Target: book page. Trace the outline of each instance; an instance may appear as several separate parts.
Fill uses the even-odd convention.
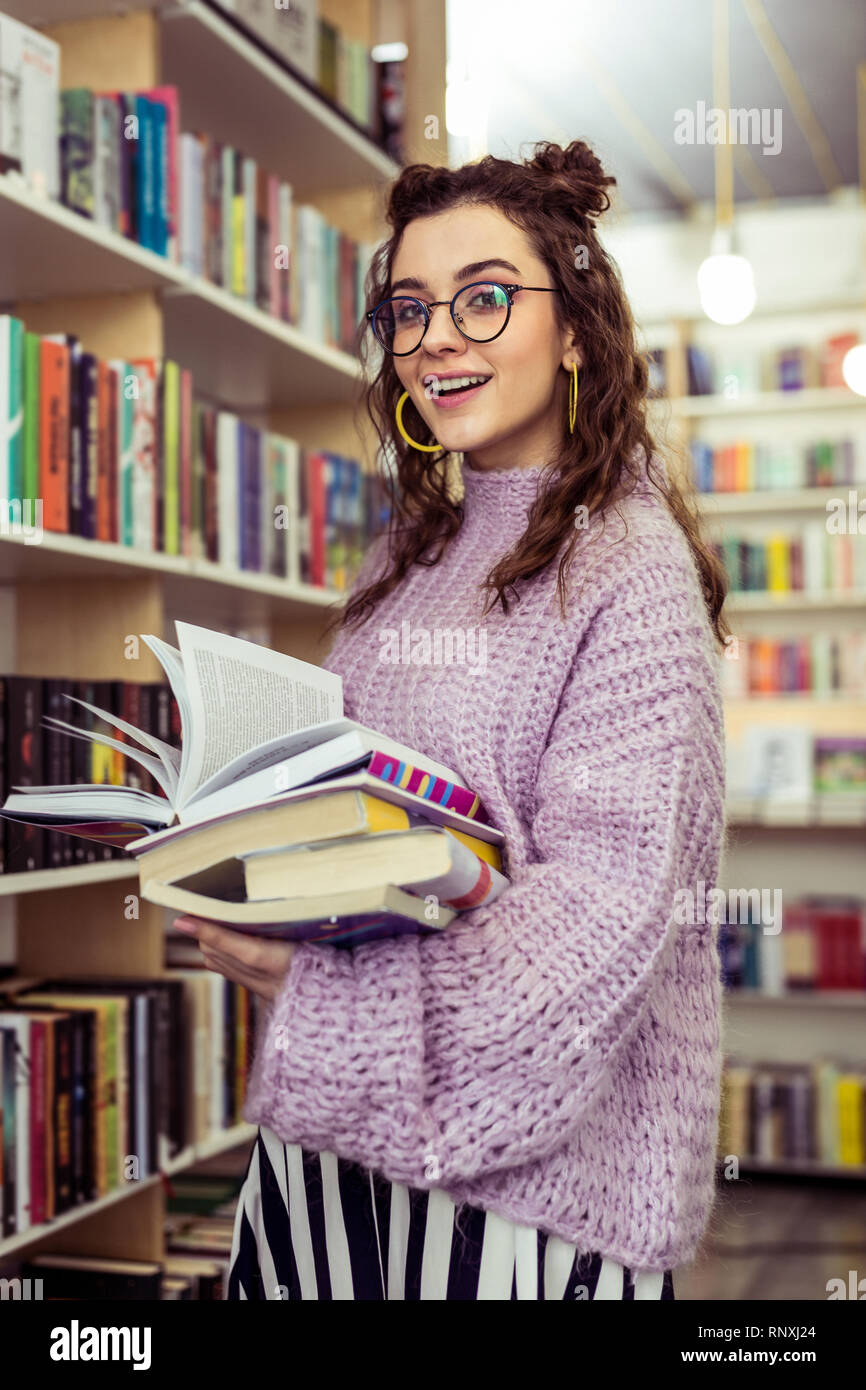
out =
[[[176,621],[190,720],[188,729],[184,728],[184,757],[177,803],[182,806],[195,790],[228,763],[274,739],[307,726],[343,716],[342,678],[335,673],[248,641],[183,622]]]

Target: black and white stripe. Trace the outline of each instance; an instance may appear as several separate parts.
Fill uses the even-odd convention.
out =
[[[418,1191],[386,1180],[331,1153],[313,1154],[281,1141],[267,1127],[260,1127],[238,1203],[230,1265],[228,1298],[241,1299],[408,1301],[429,1300],[674,1300],[672,1273],[633,1271],[600,1254],[579,1253],[573,1245],[480,1209],[464,1207],[458,1212],[445,1191]]]

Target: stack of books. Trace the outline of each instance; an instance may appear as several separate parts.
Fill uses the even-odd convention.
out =
[[[160,792],[105,784],[14,787],[1,812],[11,819],[123,847],[138,860],[141,895],[148,901],[257,934],[351,945],[384,936],[441,931],[460,913],[493,902],[509,885],[501,871],[503,836],[458,772],[344,716],[341,676],[241,639],[177,621],[179,649],[154,636],[141,635],[164,668],[180,712],[182,733],[180,749],[81,699],[74,701],[121,732],[125,741],[51,717],[48,721],[72,735],[118,749],[153,775]]]

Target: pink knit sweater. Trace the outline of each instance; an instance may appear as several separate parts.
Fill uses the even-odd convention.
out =
[[[723,826],[723,720],[715,653],[694,564],[684,536],[646,480],[630,498],[582,532],[563,622],[556,594],[556,564],[529,582],[507,616],[498,607],[482,621],[479,582],[521,534],[541,469],[477,472],[464,465],[464,522],[436,567],[415,566],[360,629],[341,632],[325,666],[343,675],[345,713],[451,766],[480,797],[506,838],[510,887],[493,905],[460,915],[441,935],[374,942],[348,950],[302,943],[262,1029],[244,1115],[310,1150],[329,1150],[415,1188],[441,1187],[451,1196],[643,1270],[664,1270],[691,1260],[713,1204],[720,1079],[720,974],[714,927],[675,923],[675,892],[716,883]],[[463,629],[469,659],[448,666],[433,639],[436,629]],[[361,576],[372,576],[384,552],[382,537],[367,555]],[[407,621],[409,639],[387,644]],[[432,639],[425,664],[423,628]],[[396,661],[395,650],[422,658]]]

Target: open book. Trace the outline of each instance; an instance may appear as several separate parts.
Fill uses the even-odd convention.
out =
[[[462,785],[459,773],[343,716],[342,677],[314,665],[236,637],[177,621],[178,649],[154,636],[142,636],[163,667],[181,713],[180,749],[83,700],[75,700],[123,733],[127,742],[56,719],[46,720],[70,735],[116,748],[150,772],[165,795],[109,784],[19,787],[5,800],[1,815],[124,846],[138,837],[177,823],[194,824],[360,768],[469,817],[487,818],[477,797]]]

